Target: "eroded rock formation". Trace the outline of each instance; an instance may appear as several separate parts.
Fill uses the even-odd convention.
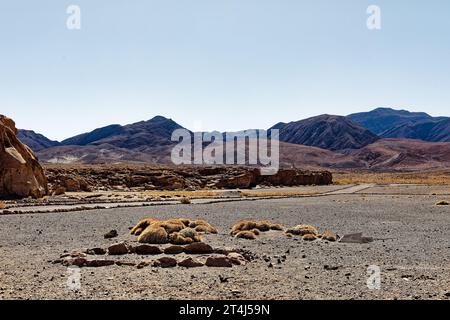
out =
[[[296,169],[280,169],[276,175],[263,176],[258,168],[226,166],[210,167],[196,167],[192,166],[180,167],[160,167],[149,165],[142,165],[124,164],[120,165],[101,164],[97,165],[46,165],[46,171],[52,191],[62,187],[66,191],[115,190],[183,190],[216,189],[249,189],[258,185],[265,186],[332,185],[332,174],[327,171],[307,171]]]
[[[29,196],[37,198],[47,195],[48,191],[46,178],[43,170],[30,148],[20,142],[17,137],[17,130],[14,121],[0,114],[0,196],[27,197]]]

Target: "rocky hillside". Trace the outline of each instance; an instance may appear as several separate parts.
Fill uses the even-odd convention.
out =
[[[28,146],[35,152],[52,147],[60,145],[61,144],[57,141],[53,141],[41,134],[39,134],[31,130],[24,130],[20,129],[17,136],[19,140],[23,143]]]
[[[280,140],[284,142],[303,145],[312,146],[333,151],[349,149],[359,149],[378,140],[379,137],[357,123],[345,117],[330,115],[323,115],[299,121],[288,123],[284,125],[280,123],[276,125],[280,130]]]
[[[143,121],[123,126],[119,125],[113,125],[94,130],[94,131],[73,137],[63,141],[61,145],[81,145],[79,146],[93,145],[97,146],[102,145],[110,145],[114,147],[133,150],[144,150],[148,148],[164,146],[165,145],[172,145],[171,136],[173,131],[182,127],[172,120],[161,116],[157,116],[147,121]]]
[[[356,122],[379,136],[384,136],[384,133],[400,125],[432,120],[431,116],[422,112],[411,112],[404,110],[396,110],[389,108],[378,108],[368,112],[357,113],[346,116],[351,120]]]
[[[349,115],[348,118],[360,124],[381,137],[386,138],[399,138],[414,139],[433,142],[450,142],[450,118],[444,117],[434,117],[422,112],[411,112],[404,110],[396,110],[388,108],[379,108],[372,111]]]
[[[409,123],[398,126],[384,132],[383,136],[387,138],[401,138],[414,139],[433,142],[450,142],[450,118],[445,118],[440,120],[434,119],[429,121],[425,121],[416,123]]]

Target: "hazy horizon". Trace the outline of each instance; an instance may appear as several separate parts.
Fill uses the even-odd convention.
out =
[[[442,0],[415,3],[405,0],[392,1],[384,0],[303,1],[293,0],[233,0],[218,2],[199,0],[188,2],[169,0],[136,1],[132,3],[114,3],[104,0],[53,1],[43,0],[33,2],[19,0],[0,4],[0,36],[2,43],[0,66],[0,113],[13,118],[19,128],[32,130],[58,141],[111,124],[129,124],[162,115],[192,130],[239,131],[249,127],[268,128],[278,122],[289,122],[323,114],[346,115],[382,107],[425,112],[433,116],[446,116],[450,99],[450,44],[447,40],[450,29],[450,2]],[[369,30],[366,25],[368,5],[378,5],[381,9],[381,30]],[[81,30],[67,30],[67,7],[74,4],[81,8]]]

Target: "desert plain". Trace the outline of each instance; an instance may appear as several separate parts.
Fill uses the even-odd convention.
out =
[[[211,193],[190,194],[190,203],[181,204],[179,193],[162,197],[138,194],[105,192],[96,194],[70,193],[49,197],[44,204],[29,200],[5,201],[8,209],[0,211],[0,299],[296,299],[450,299],[450,206],[436,204],[441,201],[450,201],[450,188],[446,185],[392,184],[361,183],[318,186],[267,188],[253,190],[223,190]],[[130,228],[145,217],[205,219],[218,229],[218,233],[203,235],[203,241],[219,252],[228,250],[241,253],[246,258],[230,267],[199,266],[195,268],[155,266],[154,262],[162,257],[170,257],[179,262],[191,257],[202,264],[208,258],[206,254],[162,254],[85,255],[87,248],[106,248],[118,243],[137,246],[136,236],[130,235]],[[285,232],[273,230],[261,233],[255,240],[238,239],[230,236],[230,229],[234,223],[243,219],[269,220],[290,227],[301,224],[311,224],[321,231],[330,230],[340,237],[360,232],[374,241],[366,243],[331,242],[324,240],[306,241],[296,236],[288,237]],[[96,267],[77,268],[79,285],[76,289],[67,285],[74,271],[60,261],[72,253],[81,254],[89,260],[111,260],[111,265]],[[379,282],[372,282],[374,266],[380,270]],[[117,237],[105,239],[104,234],[112,230],[117,230]],[[167,245],[159,245],[163,250]]]

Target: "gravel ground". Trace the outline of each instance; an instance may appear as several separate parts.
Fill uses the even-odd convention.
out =
[[[414,186],[414,195],[408,195],[403,186],[376,186],[376,194],[370,194],[371,188],[364,190],[364,194],[340,194],[303,198],[229,202],[217,204],[203,204],[159,206],[144,208],[121,208],[61,213],[49,213],[0,216],[0,299],[7,299],[404,299],[450,299],[450,206],[435,206],[438,200],[450,200],[450,196],[444,187],[421,187],[420,193]],[[81,288],[74,292],[67,287],[68,269],[60,264],[52,264],[63,252],[96,247],[106,247],[120,241],[135,242],[135,238],[129,235],[129,228],[142,218],[150,216],[163,218],[186,217],[206,219],[219,229],[219,235],[207,235],[204,241],[215,247],[230,247],[247,249],[259,257],[245,265],[231,268],[161,268],[147,267],[140,269],[133,266],[113,266],[81,269]],[[307,242],[299,239],[286,237],[282,232],[271,231],[263,234],[255,241],[234,239],[228,235],[228,230],[235,221],[245,218],[268,219],[290,226],[305,223],[313,224],[323,231],[329,229],[340,235],[361,232],[377,240],[367,244],[330,243],[325,241]],[[368,266],[379,265],[381,272],[380,290],[367,288]],[[159,257],[147,257],[131,254],[114,259],[137,262]],[[119,231],[119,238],[104,239],[103,234],[112,229]]]

